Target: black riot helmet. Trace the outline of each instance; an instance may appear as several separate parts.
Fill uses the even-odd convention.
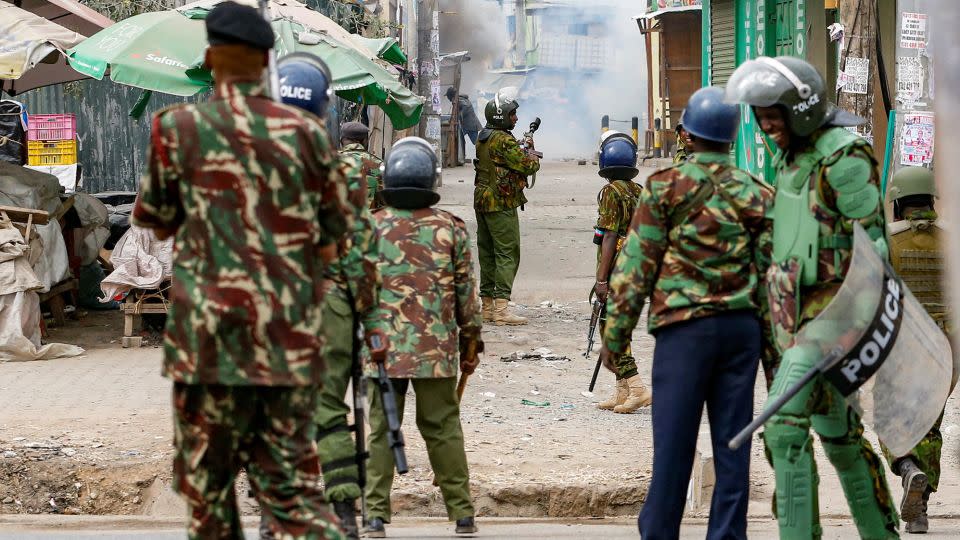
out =
[[[726,86],[726,101],[762,107],[779,106],[784,109],[788,126],[793,134],[805,137],[824,125],[841,126],[854,126],[863,123],[863,119],[839,109],[828,100],[825,84],[822,77],[812,65],[799,58],[784,56],[773,58],[762,56],[739,65],[731,76]]]
[[[504,95],[503,91],[498,91],[494,98],[487,103],[485,107],[485,118],[487,122],[486,128],[507,130],[508,131],[513,129],[515,125],[510,119],[511,114],[519,108],[518,102],[514,99],[508,96]]]
[[[424,139],[417,137],[406,137],[396,142],[387,156],[383,166],[383,176],[384,188],[382,192],[384,199],[389,206],[400,209],[417,209],[431,206],[439,201],[440,196],[436,191],[436,183],[440,173],[439,161],[432,147]]]

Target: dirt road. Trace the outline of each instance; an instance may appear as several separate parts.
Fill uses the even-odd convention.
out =
[[[488,348],[477,374],[470,379],[463,405],[463,420],[473,488],[481,515],[511,517],[634,516],[644,498],[651,468],[652,454],[649,409],[628,416],[598,411],[593,404],[611,391],[613,376],[602,372],[596,396],[583,396],[596,358],[582,359],[589,309],[586,298],[593,279],[595,248],[591,242],[597,192],[603,184],[592,165],[556,162],[545,164],[521,219],[523,254],[514,296],[519,312],[531,318],[529,327],[489,327],[483,333]],[[84,358],[40,362],[0,364],[0,480],[0,506],[0,513],[140,514],[180,517],[184,509],[168,489],[171,430],[169,415],[169,383],[159,376],[160,350],[154,347],[119,349],[120,319],[117,313],[88,315],[81,323],[53,333],[52,340],[81,344],[89,350]],[[443,512],[438,490],[430,484],[433,478],[410,410],[405,421],[411,472],[396,483],[397,509],[404,515],[441,516]],[[933,496],[932,516],[960,515],[957,413],[951,400],[944,423],[946,441],[941,494]],[[462,168],[446,172],[440,206],[464,217],[472,234],[477,230],[471,207],[472,172]],[[754,445],[751,516],[768,517],[774,479],[758,445]],[[825,516],[849,515],[835,475],[820,452],[821,507]],[[644,331],[645,321],[635,334],[634,348],[642,376],[649,378],[653,341]],[[692,489],[690,516],[703,515],[710,484],[708,474],[703,489]],[[542,347],[560,358],[501,361],[514,352],[530,353]],[[700,445],[704,463],[709,465],[709,429],[704,421]],[[756,396],[758,409],[766,395],[759,379]],[[891,476],[895,496],[899,498],[899,482]]]

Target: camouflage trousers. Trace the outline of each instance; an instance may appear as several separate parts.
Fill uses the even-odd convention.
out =
[[[885,445],[881,444],[881,448],[887,462],[893,471],[897,473],[900,459],[909,458],[914,460],[919,468],[927,477],[930,491],[937,491],[940,474],[940,462],[943,440],[940,428],[943,418],[943,412],[937,421],[921,441],[906,456],[893,456]]]
[[[624,353],[620,354],[612,353],[611,359],[616,369],[616,380],[618,381],[631,378],[638,375],[638,369],[634,358],[632,355],[632,345],[628,343]],[[604,329],[602,324],[598,330],[602,336]]]
[[[440,489],[449,519],[456,520],[475,515],[469,487],[469,474],[460,415],[459,402],[456,395],[457,377],[448,378],[390,379],[396,392],[398,415],[402,423],[408,389],[412,385],[415,396],[416,425],[424,441],[435,480]],[[370,399],[370,428],[369,449],[370,453],[366,491],[369,518],[379,517],[389,524],[391,516],[390,494],[395,476],[395,464],[393,454],[388,443],[388,428],[381,397],[374,381],[370,381],[368,388]]]
[[[351,376],[354,322],[354,315],[344,292],[338,286],[327,292],[324,300],[323,329],[325,344],[323,353],[326,369],[318,397],[316,414],[318,451],[322,457],[321,467],[326,498],[334,502],[358,499],[361,495],[354,440],[348,427],[347,416],[350,411],[345,399]]]
[[[188,537],[192,539],[228,539],[243,538],[234,485],[236,477],[241,468],[245,468],[252,489],[276,539],[343,539],[337,520],[324,500],[319,485],[319,465],[314,438],[316,432],[314,418],[317,387],[278,387],[187,384],[177,382],[173,389],[175,455],[173,465],[173,489],[186,499],[190,517]]]

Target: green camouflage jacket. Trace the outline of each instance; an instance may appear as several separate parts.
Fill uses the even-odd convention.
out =
[[[345,182],[337,168],[336,153],[321,122],[298,109],[265,98],[260,83],[219,84],[210,102],[181,105],[157,113],[153,119],[147,171],[142,179],[132,221],[141,226],[176,231],[172,286],[164,345],[164,374],[176,381],[192,384],[311,386],[322,382],[321,331],[323,264],[317,247],[337,242],[352,224]]]
[[[389,376],[397,378],[443,378],[456,376],[459,366],[458,330],[463,336],[479,338],[482,324],[481,313],[471,259],[469,235],[462,220],[448,212],[434,208],[404,210],[388,207],[374,213],[380,235],[380,265],[383,281],[380,315],[390,340],[390,348],[386,365]]]
[[[598,195],[598,218],[595,228],[599,231],[612,231],[618,235],[617,251],[619,251],[627,234],[642,188],[639,184],[629,180],[615,180],[604,186]],[[598,262],[602,247],[598,246]]]
[[[368,177],[362,167],[357,167],[356,154],[350,155],[341,154],[340,170],[346,176],[348,195],[353,211],[353,225],[349,233],[340,240],[338,247],[338,258],[327,267],[326,275],[332,286],[337,286],[352,297],[355,311],[361,317],[365,330],[369,331],[378,326],[377,308],[379,304],[379,294],[381,279],[379,270],[378,237],[376,224],[368,207]]]
[[[358,175],[365,179],[367,191],[367,199],[370,210],[375,210],[385,206],[382,195],[383,183],[381,170],[382,160],[372,154],[361,143],[351,143],[343,147],[340,151],[341,161],[348,165],[350,170],[349,175]]]
[[[539,160],[526,154],[521,148],[518,141],[507,131],[487,128],[481,131],[476,148],[477,154],[474,199],[474,207],[476,211],[484,213],[515,209],[525,204],[527,200],[523,192],[527,184],[527,177],[537,172],[540,167]]]
[[[732,166],[728,155],[716,153],[695,153],[685,163],[661,170],[649,177],[646,189],[642,191],[634,220],[610,281],[604,342],[612,352],[623,353],[640,316],[645,299],[650,296],[649,330],[653,331],[673,323],[733,310],[758,308],[758,284],[770,261],[772,224],[768,215],[774,199],[773,189],[745,172]],[[713,175],[723,188],[723,193],[717,192],[709,182],[708,175]],[[697,202],[698,193],[705,184],[707,197]]]

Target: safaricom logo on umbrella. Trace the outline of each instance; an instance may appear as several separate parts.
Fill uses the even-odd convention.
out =
[[[144,59],[151,62],[183,69],[187,69],[189,66],[173,58],[166,56],[162,56],[158,53],[147,53]],[[137,59],[141,58],[141,54],[133,54],[132,57]]]

